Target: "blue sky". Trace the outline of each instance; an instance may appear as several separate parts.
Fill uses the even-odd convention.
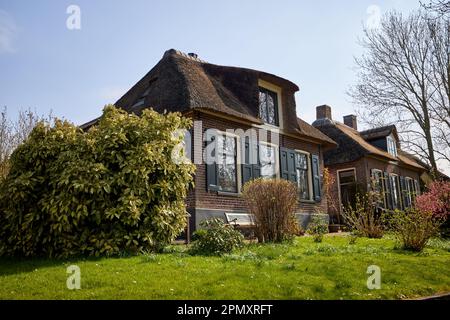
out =
[[[188,1],[98,0],[70,0],[12,1],[0,0],[0,106],[7,106],[12,116],[21,108],[31,108],[44,115],[53,109],[53,114],[81,124],[99,115],[105,104],[114,102],[156,64],[167,49],[175,48],[185,52],[196,52],[202,60],[218,64],[248,67],[273,73],[291,80],[301,86],[297,97],[297,114],[310,123],[315,119],[315,106],[322,104],[332,105],[335,120],[355,111],[345,92],[354,81],[353,58],[361,53],[356,39],[361,36],[363,25],[376,20],[378,10],[382,13],[393,8],[406,12],[418,8],[419,2],[414,0],[292,1],[240,0],[236,1],[192,0]],[[70,30],[66,27],[67,7],[73,3],[81,8],[81,30]]]

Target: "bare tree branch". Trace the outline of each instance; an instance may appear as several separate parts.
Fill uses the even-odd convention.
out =
[[[372,126],[395,124],[401,135],[403,147],[429,164],[433,172],[437,172],[437,160],[441,159],[448,160],[447,155],[450,127],[450,112],[449,105],[450,97],[449,66],[450,38],[450,27],[449,20],[443,16],[436,16],[424,11],[417,11],[405,17],[400,13],[393,11],[384,16],[378,29],[364,29],[365,38],[360,42],[366,53],[355,59],[358,71],[358,80],[349,93],[353,100],[363,121]]]

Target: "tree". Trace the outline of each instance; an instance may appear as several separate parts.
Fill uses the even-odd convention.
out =
[[[38,115],[30,109],[26,110],[20,110],[16,120],[14,121],[8,118],[7,108],[4,106],[0,116],[0,177],[5,177],[9,170],[9,159],[13,151],[28,137],[32,130],[40,120],[52,121],[51,112],[47,118]]]
[[[433,16],[425,11],[419,10],[406,17],[395,11],[387,13],[382,19],[378,29],[364,29],[364,39],[360,42],[366,52],[356,60],[358,75],[357,83],[349,92],[358,108],[358,114],[371,126],[395,124],[402,138],[402,143],[405,148],[429,164],[433,172],[437,173],[437,160],[450,161],[449,134],[450,115],[449,102],[450,97],[449,84],[449,68],[450,30],[448,18]]]
[[[431,1],[428,3],[422,3],[421,1],[421,4],[425,9],[433,11],[441,15],[447,14],[450,13],[450,1],[446,0],[433,0],[435,1]]]

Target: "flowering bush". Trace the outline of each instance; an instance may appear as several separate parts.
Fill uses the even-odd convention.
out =
[[[421,211],[427,212],[431,213],[434,217],[439,218],[448,218],[450,215],[450,182],[437,181],[430,184],[428,192],[421,195],[416,198],[416,207]]]

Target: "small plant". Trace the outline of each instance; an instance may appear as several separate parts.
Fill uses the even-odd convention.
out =
[[[259,242],[282,242],[288,240],[292,240],[297,233],[299,233],[298,227],[298,223],[295,217],[295,210],[297,206],[298,198],[297,187],[291,182],[280,179],[257,179],[244,184],[243,195],[250,212],[255,217],[255,233]]]
[[[436,218],[430,213],[421,211],[417,209],[409,209],[405,211],[396,210],[394,214],[390,218],[390,224],[396,236],[401,243],[403,249],[412,251],[421,252],[432,237],[438,234],[439,228],[442,222],[442,219]]]
[[[205,229],[198,230],[194,234],[195,239],[190,250],[192,254],[207,255],[221,255],[229,253],[238,248],[242,247],[244,239],[243,235],[232,226],[224,222],[218,218],[214,218],[202,221],[199,225]]]
[[[352,245],[356,244],[356,242],[358,238],[358,234],[357,234],[353,232],[348,236],[349,240],[349,244]]]
[[[369,192],[364,194],[356,193],[356,200],[354,206],[345,206],[342,214],[346,223],[352,232],[364,237],[373,238],[381,238],[384,234],[384,226],[383,222],[384,216],[378,205],[379,201],[379,193],[370,190]]]
[[[322,219],[321,219],[319,215],[314,215],[308,227],[308,234],[312,235],[315,242],[322,242],[323,238],[324,235],[328,233],[328,223],[327,223]]]

